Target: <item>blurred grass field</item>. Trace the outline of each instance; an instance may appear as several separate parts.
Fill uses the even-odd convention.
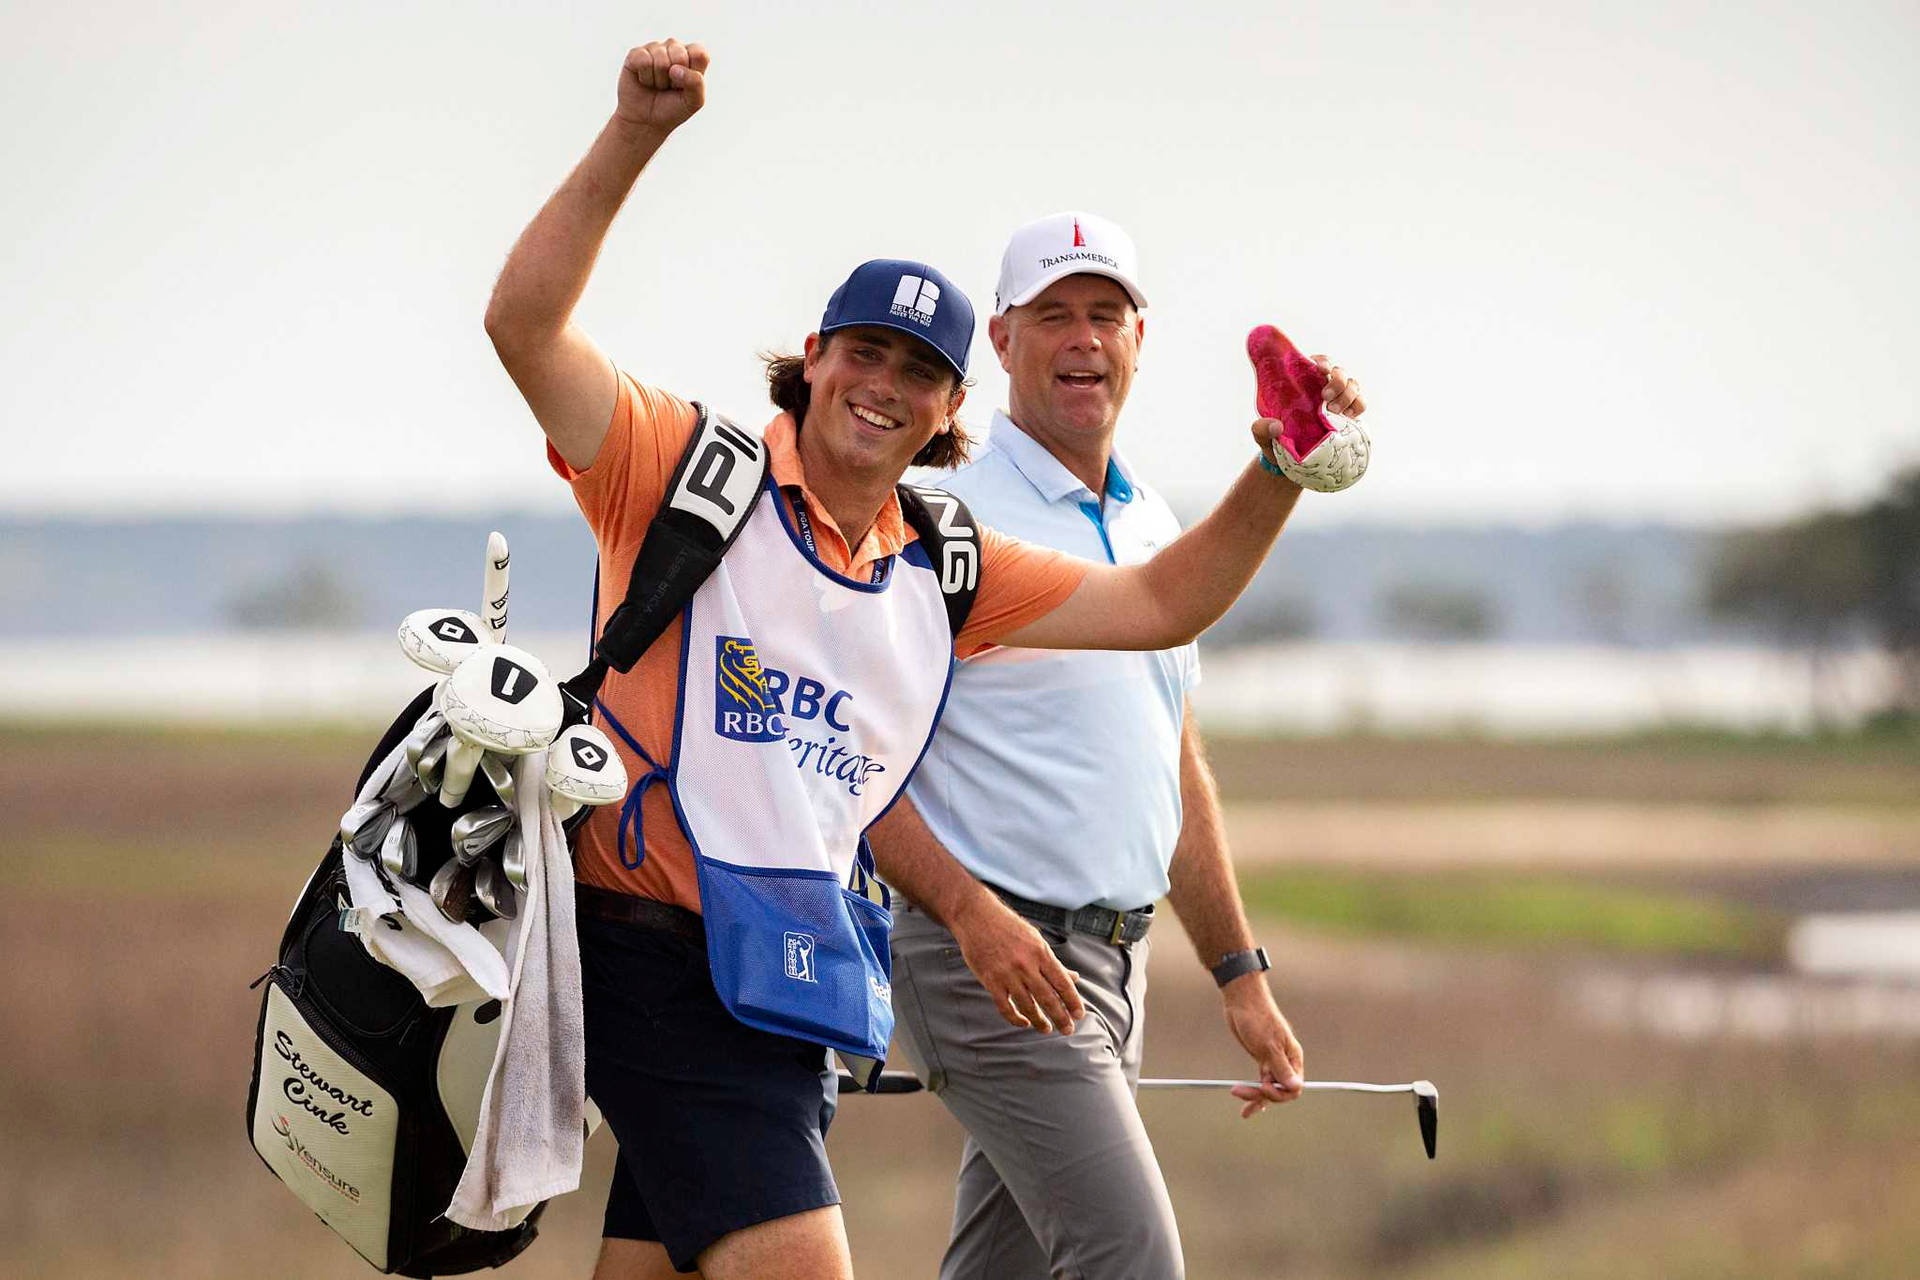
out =
[[[1250,900],[1276,962],[1275,985],[1308,1050],[1310,1075],[1435,1080],[1443,1095],[1439,1161],[1425,1161],[1404,1099],[1311,1098],[1243,1124],[1225,1098],[1157,1094],[1142,1101],[1183,1225],[1190,1275],[1216,1280],[1261,1277],[1908,1277],[1920,1252],[1920,1041],[1888,1035],[1671,1039],[1595,1022],[1569,993],[1585,974],[1779,973],[1782,932],[1795,912],[1838,893],[1920,908],[1920,743],[1897,737],[1819,741],[1670,735],[1615,742],[1517,743],[1470,739],[1216,740],[1212,745]],[[286,910],[320,852],[374,732],[370,725],[287,733],[12,726],[0,735],[1,857],[12,892],[0,901],[0,1019],[10,1044],[0,1064],[0,1276],[348,1277],[372,1273],[272,1180],[246,1144],[242,1119],[258,994],[245,988],[269,963]],[[846,1099],[829,1140],[862,1277],[932,1276],[944,1238],[961,1135],[932,1098]],[[1170,921],[1154,934],[1147,1062],[1149,1074],[1234,1074],[1239,1066],[1209,982]],[[611,1148],[593,1143],[585,1187],[553,1204],[540,1243],[505,1273],[532,1280],[589,1273]],[[112,759],[119,782],[110,796],[76,800],[72,782]]]

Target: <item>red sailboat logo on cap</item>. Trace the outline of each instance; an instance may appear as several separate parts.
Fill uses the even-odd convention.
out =
[[[1085,247],[1085,242],[1078,219],[1075,217],[1073,225],[1073,247]]]

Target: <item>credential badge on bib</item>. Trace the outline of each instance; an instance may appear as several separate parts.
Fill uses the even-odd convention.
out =
[[[717,634],[715,664],[715,732],[722,737],[741,742],[774,742],[785,738],[785,726],[778,713],[778,706],[768,689],[766,677],[750,638]]]

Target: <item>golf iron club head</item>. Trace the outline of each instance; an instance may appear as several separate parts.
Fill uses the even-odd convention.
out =
[[[418,776],[422,756],[433,742],[450,732],[442,715],[430,707],[419,719],[404,741],[404,749],[409,768]]]
[[[518,899],[515,889],[509,882],[499,861],[483,858],[476,870],[474,880],[474,893],[480,905],[496,917],[510,920],[516,917],[518,909]]]
[[[420,872],[418,842],[417,837],[409,821],[403,817],[395,817],[380,848],[381,865],[391,878],[417,884]]]
[[[512,811],[500,806],[486,806],[461,815],[452,822],[449,833],[455,858],[463,865],[474,865],[485,852],[501,839],[514,827],[516,820]]]
[[[472,867],[464,865],[450,857],[435,873],[428,886],[429,896],[444,917],[456,924],[464,923],[473,897],[474,874]]]
[[[451,737],[449,733],[437,737],[424,749],[415,766],[416,776],[421,785],[430,792],[438,792]]]
[[[513,888],[523,891],[528,887],[526,868],[526,842],[518,827],[508,832],[502,845],[500,863],[504,876]]]
[[[512,810],[515,805],[516,797],[515,772],[513,760],[492,752],[486,752],[481,759],[480,765],[481,771],[494,791],[500,805]]]
[[[396,815],[395,807],[383,798],[375,798],[357,802],[346,811],[341,820],[340,835],[343,846],[357,857],[368,860],[378,852]]]

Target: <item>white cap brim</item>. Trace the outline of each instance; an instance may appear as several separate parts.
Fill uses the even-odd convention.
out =
[[[999,299],[996,314],[1004,314],[1007,310],[1030,303],[1057,281],[1075,275],[1096,275],[1114,280],[1126,290],[1137,309],[1144,310],[1148,305],[1147,299],[1136,284],[1123,273],[1096,263],[1070,262],[1058,265],[1044,272],[1026,289],[1011,299]]]

